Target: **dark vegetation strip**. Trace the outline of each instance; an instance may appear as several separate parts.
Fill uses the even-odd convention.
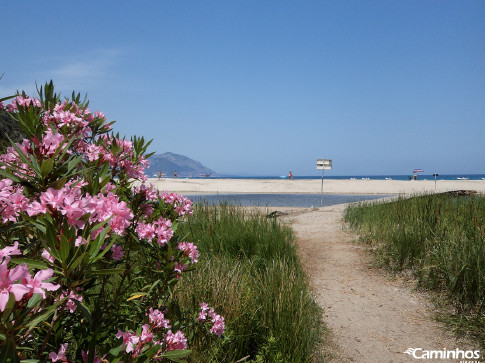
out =
[[[239,360],[259,362],[303,362],[320,360],[319,352],[324,329],[321,319],[321,312],[309,288],[308,280],[303,270],[296,251],[293,231],[273,218],[267,218],[262,214],[239,207],[224,205],[217,206],[197,205],[194,215],[181,226],[182,235],[187,234],[186,239],[196,243],[203,256],[196,270],[184,276],[177,294],[181,306],[188,309],[202,301],[209,302],[225,317],[226,331],[224,341],[196,341],[191,347],[194,351],[191,360],[200,361],[234,362]]]
[[[396,271],[411,271],[416,279],[419,286],[438,292],[441,302],[446,301],[446,313],[441,315],[442,320],[450,325],[457,333],[470,335],[477,339],[484,349],[485,343],[485,197],[475,195],[463,196],[439,194],[415,196],[411,198],[400,198],[393,202],[380,202],[355,204],[348,207],[344,217],[352,229],[360,233],[363,241],[372,246],[379,263]]]

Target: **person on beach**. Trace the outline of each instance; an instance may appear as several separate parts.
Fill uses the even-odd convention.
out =
[[[176,171],[174,171],[174,178],[178,178],[176,177],[178,176]]]
[[[158,180],[161,180],[162,174],[161,170],[160,172],[159,170],[158,176]]]
[[[289,179],[293,179],[293,175],[291,169],[289,172]]]

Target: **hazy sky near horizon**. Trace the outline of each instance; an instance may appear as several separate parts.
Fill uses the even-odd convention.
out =
[[[115,131],[128,136],[135,134],[154,139],[151,150],[160,153],[168,151],[192,157],[220,174],[286,175],[290,169],[297,175],[320,175],[315,168],[316,158],[333,158],[333,169],[328,175],[410,174],[414,168],[422,168],[426,173],[485,173],[485,1],[412,0],[406,1],[316,1],[259,0],[181,1],[51,1],[24,2],[0,0],[2,47],[0,58],[0,98],[18,89],[34,94],[35,86],[51,79],[66,97],[74,90],[88,95],[92,109],[103,111],[110,120],[116,120]]]

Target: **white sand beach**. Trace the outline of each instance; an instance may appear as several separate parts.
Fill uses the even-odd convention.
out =
[[[238,193],[303,193],[318,194],[321,190],[321,180],[315,179],[296,180],[280,179],[204,179],[164,178],[160,180],[151,177],[148,181],[161,190],[186,194],[210,194],[223,193],[227,194]],[[481,193],[485,193],[485,180],[437,180],[435,191],[435,180],[413,180],[409,181],[397,180],[352,180],[324,179],[323,193],[342,194],[408,194],[442,192],[461,190],[471,190]]]

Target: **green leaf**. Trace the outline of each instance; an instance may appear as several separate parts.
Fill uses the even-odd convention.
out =
[[[43,161],[40,169],[41,175],[44,179],[52,170],[54,165],[54,160],[55,159],[51,158]]]
[[[81,301],[71,298],[71,299],[77,306],[80,311],[88,321],[90,325],[91,327],[93,323],[91,314],[89,310]]]
[[[54,312],[59,306],[65,302],[68,297],[65,298],[61,300],[60,300],[54,304],[43,310],[32,320],[28,326],[28,329],[31,330],[41,322],[47,320]]]
[[[0,102],[6,101],[15,97],[17,96],[15,95],[11,95],[13,96],[9,96],[2,98],[0,98]]]
[[[68,266],[68,270],[70,271],[74,271],[85,257],[86,257],[87,253],[83,253],[78,257]]]
[[[110,227],[108,226],[103,229],[103,230],[95,239],[91,244],[89,252],[90,256],[90,257],[94,258],[96,256],[100,249],[103,244],[105,238]]]
[[[67,259],[69,255],[70,246],[70,242],[69,241],[65,235],[61,235],[61,239],[59,248],[61,260],[62,264],[63,263],[67,262]]]
[[[28,258],[20,257],[12,257],[10,261],[15,264],[19,265],[25,263],[28,267],[43,270],[48,268],[48,266],[44,261],[36,260]]]
[[[191,354],[192,351],[190,350],[172,350],[174,351],[169,351],[162,354],[158,357],[164,357],[176,362],[183,362],[185,361],[181,359]]]
[[[2,317],[1,319],[2,323],[5,323],[8,319],[12,311],[15,304],[15,297],[13,293],[10,293],[8,301],[4,310],[2,313]]]
[[[123,346],[123,344],[120,344],[120,345],[116,347],[111,349],[108,353],[116,357],[119,353],[121,350]]]

